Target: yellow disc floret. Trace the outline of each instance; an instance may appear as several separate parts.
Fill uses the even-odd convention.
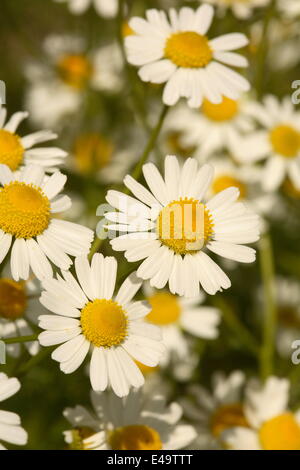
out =
[[[300,450],[300,427],[292,413],[286,412],[265,422],[260,429],[259,436],[262,447],[265,450]]]
[[[299,154],[300,150],[300,132],[291,126],[287,125],[279,125],[272,129],[269,136],[274,152],[283,156],[287,158],[294,158]]]
[[[211,419],[211,427],[212,433],[215,437],[219,437],[223,431],[233,427],[249,427],[249,425],[244,414],[242,404],[238,403],[234,403],[226,405],[220,407],[216,410]]]
[[[29,239],[38,235],[42,234],[49,224],[50,218],[50,203],[48,199],[39,187],[21,182],[14,181],[6,185],[0,189],[0,227],[4,232],[9,233],[17,238],[22,238]]]
[[[119,428],[118,428],[111,433],[110,440],[109,439],[112,450],[162,450],[162,444],[160,436],[158,432],[154,429],[148,426],[144,425],[131,425]]]
[[[12,171],[16,171],[22,163],[24,154],[24,148],[22,144],[19,136],[11,132],[4,129],[0,129],[0,164],[4,164],[8,166]]]
[[[227,97],[223,97],[222,102],[218,104],[214,104],[206,99],[204,100],[202,105],[201,110],[207,118],[213,121],[220,122],[229,121],[233,119],[237,115],[239,110],[239,106],[238,102]]]
[[[79,54],[71,54],[63,57],[58,61],[57,67],[58,73],[63,81],[68,85],[72,87],[77,89],[81,89],[85,87],[87,83],[93,75],[93,66],[87,57],[83,55]]]
[[[81,310],[81,325],[83,333],[87,340],[97,347],[102,347],[109,348],[121,344],[127,336],[128,328],[128,322],[127,315],[119,304],[113,300],[97,299],[89,303]]]
[[[240,194],[239,198],[244,200],[247,194],[247,188],[245,184],[241,181],[233,176],[224,174],[225,175],[220,175],[215,178],[212,184],[212,189],[215,194],[216,194],[230,187],[235,187],[239,189]]]
[[[147,299],[151,305],[152,309],[147,316],[147,320],[152,323],[160,325],[166,325],[174,323],[179,319],[181,313],[181,309],[180,305],[176,296],[171,294],[167,292],[158,292],[151,296]]]
[[[167,40],[164,52],[165,57],[171,60],[176,65],[179,67],[190,68],[199,68],[204,67],[211,61],[213,54],[207,38],[202,35],[192,31],[181,32],[172,34]]]
[[[11,279],[4,278],[0,280],[0,317],[10,320],[15,320],[23,316],[27,306],[27,298],[23,282],[16,282]]]

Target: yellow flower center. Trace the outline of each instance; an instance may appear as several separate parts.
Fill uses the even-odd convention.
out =
[[[68,445],[68,450],[87,450],[87,449],[83,441],[87,438],[95,434],[95,431],[88,427],[80,427],[76,428],[71,431],[72,435],[72,442]]]
[[[179,67],[190,68],[197,68],[204,67],[211,61],[213,54],[211,48],[210,48],[208,39],[204,36],[195,32],[189,31],[172,34],[167,40],[164,52],[165,57],[169,59]]]
[[[152,309],[147,316],[147,320],[152,323],[160,325],[166,325],[174,323],[179,319],[181,312],[181,308],[176,296],[171,294],[167,292],[158,292],[147,299],[151,305]]]
[[[275,417],[265,422],[259,430],[259,436],[261,444],[264,450],[300,450],[300,426],[296,421],[292,413],[288,412]]]
[[[220,175],[214,179],[213,183],[212,184],[212,191],[216,194],[230,187],[236,187],[239,189],[240,193],[239,199],[245,199],[247,194],[247,188],[245,184],[236,178],[230,175],[227,175],[223,174],[225,175]]]
[[[65,83],[70,86],[77,89],[81,89],[85,87],[87,83],[93,75],[93,66],[89,60],[83,55],[77,54],[71,54],[65,56],[60,59],[57,65],[58,74]]]
[[[4,232],[9,233],[17,238],[22,238],[29,239],[38,235],[42,234],[49,224],[50,218],[50,202],[39,187],[21,182],[11,182],[0,189],[0,227]]]
[[[211,429],[212,433],[215,437],[219,437],[222,433],[224,431],[230,428],[238,426],[239,427],[250,427],[245,417],[242,404],[238,403],[233,404],[225,405],[218,408],[213,415],[211,419]]]
[[[79,171],[85,174],[101,169],[107,165],[111,159],[113,151],[113,146],[111,141],[100,135],[95,133],[90,134],[82,135],[75,141],[74,148],[74,155],[76,164]]]
[[[187,198],[171,202],[161,210],[157,222],[157,233],[162,243],[177,253],[180,254],[194,253],[200,250],[213,234],[213,223],[211,215],[205,205],[196,200]]]
[[[135,35],[135,33],[133,29],[130,26],[128,22],[123,22],[122,26],[122,30],[121,31],[124,38],[131,35]]]
[[[112,300],[101,299],[97,299],[92,302],[90,302],[81,310],[81,325],[83,333],[87,340],[97,347],[102,347],[109,348],[120,344],[126,339],[128,328],[128,322],[126,314],[118,303]]]
[[[232,120],[239,112],[239,106],[238,102],[224,96],[222,102],[218,104],[214,104],[206,99],[203,102],[201,109],[205,116],[210,120],[219,122],[228,121]]]
[[[27,306],[27,300],[26,293],[24,287],[24,283],[20,282],[16,282],[10,279],[2,278],[4,279],[0,279],[0,317],[10,320],[14,320],[23,316]]]
[[[283,156],[287,158],[292,158],[297,156],[300,151],[300,132],[292,127],[288,125],[279,125],[272,129],[269,136],[274,152]]]
[[[110,440],[110,445],[113,450],[162,450],[162,444],[159,433],[154,429],[148,426],[144,425],[131,425],[127,426],[118,428],[111,433]]]
[[[4,129],[0,129],[0,164],[4,164],[8,166],[12,171],[16,171],[22,162],[24,154],[24,148],[22,144],[19,136],[8,131]]]

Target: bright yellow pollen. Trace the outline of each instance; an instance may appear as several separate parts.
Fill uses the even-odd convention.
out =
[[[212,184],[212,189],[215,194],[216,194],[230,187],[236,187],[239,189],[240,193],[239,199],[245,199],[247,194],[247,188],[245,184],[238,179],[230,175],[227,175],[223,174],[225,175],[220,175],[214,179],[213,183]]]
[[[174,251],[179,254],[194,253],[200,250],[204,244],[208,242],[212,235],[214,226],[210,212],[205,205],[196,200],[187,198],[171,202],[161,210],[157,222],[157,233],[162,243]]]
[[[87,438],[95,434],[95,431],[88,427],[80,427],[76,428],[71,431],[72,435],[72,441],[69,445],[68,450],[87,450],[85,446],[83,441]]]
[[[118,428],[111,433],[110,439],[110,443],[112,450],[162,450],[162,444],[159,433],[154,429],[148,426],[144,425],[131,425],[127,426]]]
[[[113,146],[111,141],[100,135],[96,133],[81,135],[75,142],[74,147],[74,156],[76,165],[79,171],[84,174],[88,174],[95,171],[99,170],[105,167],[110,161],[112,156],[113,150]]]
[[[181,313],[181,309],[180,305],[176,296],[171,294],[167,292],[158,292],[147,299],[153,309],[150,312],[146,317],[149,322],[160,325],[166,325],[174,323],[179,319]]]
[[[231,404],[222,406],[216,410],[211,419],[211,429],[212,433],[215,437],[219,437],[223,431],[233,427],[250,427],[245,417],[242,404],[238,403]]]
[[[128,22],[123,22],[122,27],[122,36],[125,37],[132,35],[136,34],[135,33],[134,31],[130,26]]]
[[[287,158],[292,158],[297,156],[300,151],[300,132],[292,127],[288,125],[279,125],[271,130],[269,137],[274,151],[275,152]]]
[[[29,239],[38,235],[42,234],[49,224],[50,218],[50,202],[39,187],[21,182],[11,182],[0,189],[0,227],[4,232],[9,233],[17,238],[22,238]]]
[[[23,282],[16,282],[13,280],[4,278],[0,280],[0,317],[10,320],[14,320],[23,316],[27,306],[27,298]]]
[[[207,118],[213,121],[219,122],[228,121],[232,120],[239,112],[239,106],[238,102],[224,96],[222,102],[218,104],[214,104],[209,101],[205,99],[202,105],[201,110]]]
[[[300,427],[292,413],[288,412],[275,417],[265,422],[259,430],[259,436],[262,447],[265,450],[300,450]]]
[[[83,333],[87,340],[97,347],[102,347],[109,348],[113,346],[117,346],[123,342],[127,336],[128,322],[126,314],[118,303],[112,300],[101,299],[97,299],[92,302],[90,302],[81,310],[81,325]]]
[[[19,136],[8,131],[4,129],[0,129],[0,164],[4,164],[8,166],[12,171],[16,171],[19,167],[23,160],[24,152],[24,148],[22,144]]]
[[[85,87],[87,83],[93,74],[93,66],[90,62],[84,55],[76,54],[71,54],[65,56],[61,58],[57,65],[58,73],[63,81],[68,85],[72,87],[77,89],[81,89]]]
[[[190,68],[197,68],[204,67],[212,60],[212,51],[209,45],[208,39],[204,36],[195,32],[189,31],[172,34],[167,40],[164,52],[165,57],[169,59],[179,67]]]

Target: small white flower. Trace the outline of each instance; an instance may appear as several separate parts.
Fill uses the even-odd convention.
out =
[[[251,14],[253,14],[253,10],[256,8],[263,7],[267,6],[270,2],[270,0],[204,0],[208,3],[215,5],[220,9],[221,13],[224,13],[226,9],[230,8],[235,16],[240,19],[246,19],[250,18]]]
[[[282,14],[286,16],[287,18],[292,19],[300,16],[300,5],[299,0],[277,0],[278,8]]]
[[[95,254],[90,265],[86,257],[75,258],[75,269],[80,286],[70,272],[62,272],[63,278],[44,280],[43,287],[47,290],[41,294],[41,304],[57,315],[46,315],[39,318],[39,326],[47,331],[40,334],[39,341],[44,346],[54,345],[62,343],[52,354],[52,358],[60,363],[60,369],[65,373],[72,373],[80,366],[91,348],[92,354],[90,365],[90,378],[93,389],[97,391],[104,391],[109,384],[118,396],[127,396],[130,386],[139,387],[144,384],[144,378],[133,358],[148,366],[153,367],[157,365],[164,350],[161,340],[161,333],[159,327],[140,321],[150,312],[150,307],[147,303],[140,301],[136,302],[132,300],[142,283],[133,272],[123,283],[116,296],[114,296],[117,268],[117,263],[114,257],[104,257],[100,254]]]
[[[27,442],[27,433],[21,426],[20,417],[15,413],[0,410],[0,440],[16,445],[25,445]],[[9,378],[5,373],[0,373],[0,402],[5,400],[13,395],[18,392],[21,386],[19,380],[13,377]],[[5,448],[0,442],[0,450],[5,450]]]
[[[75,15],[79,15],[83,13],[93,4],[97,13],[101,16],[105,18],[111,18],[116,16],[118,8],[118,0],[53,0],[59,3],[68,3],[71,14],[72,13]]]
[[[202,5],[196,11],[187,7],[182,7],[178,13],[173,9],[169,9],[169,19],[164,12],[153,9],[146,11],[146,20],[135,16],[129,21],[129,25],[135,34],[125,37],[125,43],[129,63],[140,67],[139,76],[143,81],[155,83],[166,83],[163,94],[163,103],[172,106],[182,97],[186,98],[190,107],[199,107],[204,98],[214,103],[221,103],[222,95],[237,100],[242,91],[248,91],[250,87],[247,80],[227,66],[242,67],[248,67],[247,59],[233,51],[247,45],[248,41],[245,35],[238,33],[225,34],[210,41],[206,36],[213,18],[213,8],[209,5]]]
[[[58,196],[66,182],[67,177],[58,171],[46,179],[42,167],[35,165],[30,165],[22,168],[20,172],[14,174],[6,165],[0,165],[0,219],[0,264],[6,256],[11,246],[10,263],[12,276],[16,282],[21,279],[28,280],[30,272],[30,267],[38,279],[52,276],[52,268],[50,262],[62,269],[68,269],[73,262],[68,255],[75,256],[88,254],[93,238],[93,232],[83,226],[58,219],[56,215],[68,209],[72,205],[69,196]]]
[[[64,415],[75,429],[65,432],[65,439],[71,449],[110,450],[171,450],[182,449],[189,445],[196,437],[195,429],[189,425],[180,424],[182,409],[176,402],[167,406],[164,398],[156,393],[150,395],[143,394],[139,391],[131,391],[128,397],[121,399],[110,393],[98,393],[92,392],[91,397],[94,409],[92,414],[81,406],[65,409]],[[90,430],[89,435],[85,436],[84,430]]]
[[[202,201],[213,179],[213,168],[209,165],[205,165],[199,169],[196,159],[188,159],[181,170],[176,156],[167,156],[165,160],[165,178],[151,162],[143,166],[143,173],[150,191],[127,174],[124,183],[136,198],[131,197],[114,190],[108,191],[106,199],[119,212],[110,212],[105,214],[106,219],[111,222],[106,227],[112,231],[126,233],[111,240],[112,248],[117,251],[125,251],[125,257],[130,262],[144,260],[137,270],[137,275],[145,280],[150,280],[151,286],[162,290],[168,282],[171,293],[192,297],[199,296],[199,283],[206,292],[213,295],[218,291],[230,287],[230,280],[215,262],[204,252],[204,248],[226,258],[247,263],[255,261],[255,250],[242,245],[259,240],[258,224],[260,219],[246,208],[243,203],[237,202],[239,189],[232,187],[220,192],[206,203]]]

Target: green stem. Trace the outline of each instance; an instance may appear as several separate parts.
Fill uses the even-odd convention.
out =
[[[263,284],[264,302],[263,327],[263,343],[261,349],[261,376],[264,381],[268,376],[272,374],[274,358],[274,350],[276,330],[277,320],[277,312],[274,288],[275,290],[275,280],[274,263],[272,245],[270,237],[268,234],[264,234],[260,241],[260,263],[261,275]]]
[[[22,343],[35,341],[38,339],[38,335],[37,334],[33,334],[33,335],[17,337],[7,338],[1,338],[1,342],[2,340],[5,344],[9,344]]]
[[[19,376],[24,374],[34,366],[35,366],[41,362],[44,358],[48,356],[51,351],[52,353],[53,348],[46,347],[48,348],[42,348],[38,354],[34,356],[31,357],[25,364],[21,365],[19,369],[16,371],[16,375]]]

